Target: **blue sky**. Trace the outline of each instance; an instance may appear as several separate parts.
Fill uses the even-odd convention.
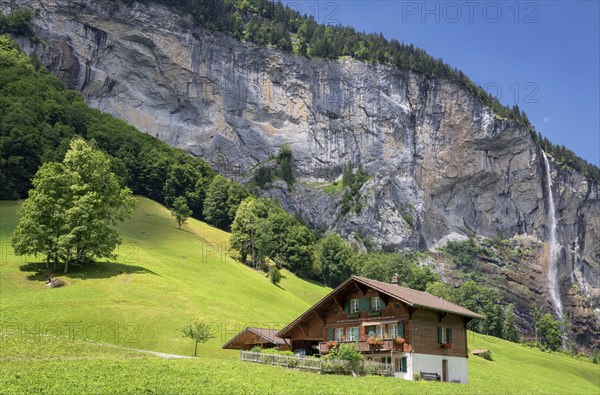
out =
[[[388,38],[395,38],[404,43],[411,43],[424,49],[434,57],[440,57],[447,63],[462,70],[473,80],[511,107],[515,104],[525,111],[535,128],[554,143],[563,144],[591,163],[600,167],[600,1],[478,1],[474,0],[442,1],[358,0],[314,1],[293,0],[284,2],[305,14],[313,15],[321,23],[352,25],[359,31],[381,32]]]

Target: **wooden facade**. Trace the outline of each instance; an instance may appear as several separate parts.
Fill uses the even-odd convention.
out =
[[[267,348],[276,348],[283,351],[288,351],[291,349],[285,340],[280,338],[276,335],[279,330],[270,328],[255,328],[247,327],[221,347],[225,349],[230,349],[249,350],[254,347]]]
[[[397,353],[409,352],[450,357],[468,358],[466,325],[473,318],[483,318],[477,314],[426,293],[359,277],[353,276],[281,331],[278,336],[288,341],[294,351],[311,355],[328,353],[330,347],[341,342],[355,342],[361,351],[366,354]]]

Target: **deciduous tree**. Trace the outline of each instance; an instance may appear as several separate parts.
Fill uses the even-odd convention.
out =
[[[186,198],[181,196],[175,198],[171,211],[172,216],[175,217],[178,224],[178,228],[181,229],[181,225],[185,224],[192,213],[192,210],[188,207]]]
[[[199,343],[205,343],[211,339],[215,337],[215,336],[210,327],[210,325],[201,320],[198,320],[186,326],[181,329],[183,336],[192,339],[195,343],[194,356],[197,356],[197,348]]]
[[[82,264],[96,258],[111,257],[113,251],[120,241],[115,225],[129,217],[135,205],[135,201],[130,190],[121,186],[116,177],[111,171],[111,163],[108,157],[100,151],[95,150],[81,138],[74,138],[62,164],[53,162],[48,163],[40,168],[33,181],[34,186],[19,212],[20,221],[12,237],[12,246],[18,254],[45,254],[48,260],[64,262],[66,274],[70,263]]]

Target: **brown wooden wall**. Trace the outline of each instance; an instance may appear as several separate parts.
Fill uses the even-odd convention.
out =
[[[424,310],[417,310],[413,316],[410,325],[412,329],[411,335],[408,339],[412,346],[415,352],[428,354],[461,357],[468,357],[467,344],[467,335],[463,318],[456,315],[445,315],[439,312]],[[448,349],[443,349],[438,342],[437,331],[438,326],[452,329],[452,348]]]
[[[393,298],[369,289],[362,292],[357,289],[331,298],[319,311],[312,313],[304,322],[297,326],[290,338],[294,340],[300,340],[327,341],[329,328],[343,328],[345,333],[346,328],[359,326],[359,341],[368,341],[368,333],[362,325],[365,322],[383,322],[387,323],[403,321],[404,327],[404,337],[414,352],[437,355],[468,357],[466,333],[463,317],[455,315],[410,307]],[[348,299],[368,297],[377,296],[383,299],[385,307],[378,316],[370,316],[368,312],[360,312],[357,318],[348,318],[344,311],[344,303]],[[437,326],[452,328],[452,348],[448,349],[442,348],[437,339]]]

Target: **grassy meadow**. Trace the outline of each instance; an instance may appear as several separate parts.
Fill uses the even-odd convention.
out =
[[[133,218],[120,226],[123,243],[119,248],[116,262],[100,263],[84,271],[75,269],[63,277],[71,284],[63,288],[50,289],[44,285],[43,263],[30,263],[43,260],[35,257],[15,257],[10,246],[10,235],[17,223],[15,213],[17,202],[4,202],[0,205],[2,258],[0,269],[0,318],[3,328],[38,334],[51,334],[171,353],[189,355],[193,350],[193,342],[180,336],[178,328],[200,317],[215,326],[217,337],[199,348],[199,355],[208,353],[225,358],[237,358],[236,352],[221,350],[220,346],[245,326],[282,327],[327,293],[328,288],[302,280],[283,270],[284,277],[278,287],[273,285],[264,274],[238,263],[227,256],[227,243],[229,234],[192,219],[180,231],[167,209],[151,200],[140,198]]]
[[[271,284],[264,274],[239,264],[226,255],[227,233],[193,220],[180,231],[167,209],[145,198],[140,198],[133,218],[119,227],[124,241],[114,262],[100,263],[85,271],[75,270],[64,277],[70,284],[63,288],[51,289],[44,286],[44,265],[39,257],[15,257],[10,247],[10,234],[16,225],[16,202],[0,202],[0,233],[2,252],[0,267],[0,394],[43,393],[210,393],[217,394],[241,393],[360,394],[383,392],[461,394],[537,393],[542,394],[600,394],[600,366],[555,353],[544,352],[494,338],[471,333],[469,347],[491,349],[495,361],[469,357],[469,384],[410,382],[382,377],[360,377],[325,376],[281,368],[240,362],[236,351],[221,350],[220,346],[240,329],[248,325],[281,327],[306,309],[328,292],[328,288],[302,280],[287,272],[279,287]],[[193,342],[180,336],[178,328],[197,318],[203,318],[213,324],[218,337],[199,347],[199,358],[165,359],[133,350],[140,349],[187,355],[193,353]]]

